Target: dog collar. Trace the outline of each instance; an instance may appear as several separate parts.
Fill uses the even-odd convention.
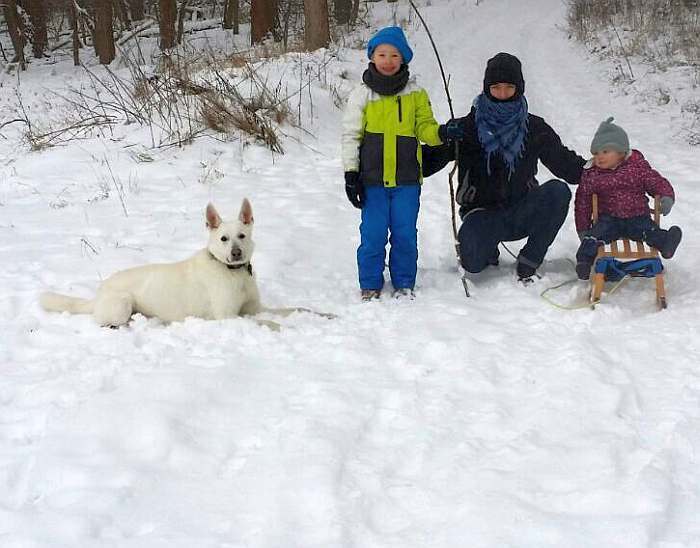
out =
[[[243,263],[238,265],[226,265],[228,269],[233,270],[237,270],[241,268],[245,267],[251,277],[253,274],[252,266],[250,262],[247,263]]]
[[[237,270],[241,268],[245,267],[248,272],[250,276],[253,276],[252,264],[250,262],[244,263],[237,265],[230,265],[222,262],[217,259],[210,251],[209,253],[210,257],[218,262],[220,262],[225,265],[228,269],[233,270]]]

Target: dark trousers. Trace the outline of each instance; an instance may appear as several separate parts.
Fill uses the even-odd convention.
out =
[[[647,215],[624,219],[602,214],[595,225],[586,232],[576,255],[577,261],[592,264],[597,254],[599,246],[621,238],[626,238],[644,242],[651,246],[663,251],[667,240],[668,231],[661,228]]]
[[[518,202],[506,208],[496,209],[473,210],[465,216],[458,234],[462,264],[466,271],[474,273],[482,271],[489,263],[489,259],[494,256],[499,243],[503,241],[514,241],[527,238],[526,244],[520,251],[519,260],[535,268],[542,263],[549,247],[554,240],[567,215],[571,198],[571,192],[567,184],[559,180],[550,180],[529,192]]]

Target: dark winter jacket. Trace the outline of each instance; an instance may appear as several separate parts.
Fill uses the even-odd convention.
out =
[[[631,218],[650,214],[647,195],[652,196],[659,195],[675,198],[672,186],[666,179],[653,169],[638,150],[633,150],[628,158],[614,169],[604,169],[593,166],[584,169],[580,185],[576,192],[575,205],[575,218],[577,231],[587,230],[591,224],[592,197],[595,193],[598,197],[598,211],[600,215],[608,215],[618,218]]]
[[[473,108],[469,115],[459,120],[464,126],[465,138],[459,141],[458,176],[458,184],[456,199],[460,206],[460,217],[464,217],[471,210],[477,208],[495,209],[508,207],[523,198],[526,193],[539,185],[535,177],[538,170],[538,160],[542,162],[553,174],[571,184],[578,184],[585,163],[584,159],[562,145],[560,138],[542,118],[531,114],[528,115],[528,130],[522,155],[517,161],[514,172],[509,176],[508,167],[499,156],[491,158],[491,173],[487,173],[487,157],[479,141],[475,121],[475,113]],[[423,176],[428,176],[438,171],[455,158],[455,146],[453,142],[436,147],[423,146]]]

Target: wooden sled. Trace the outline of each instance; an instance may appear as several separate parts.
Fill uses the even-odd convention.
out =
[[[603,257],[612,257],[619,260],[654,259],[659,257],[659,251],[641,241],[632,241],[628,239],[620,239],[600,247],[594,262],[594,271],[596,262]],[[605,274],[594,272],[591,279],[591,288],[590,299],[592,307],[600,300],[605,282]],[[659,309],[665,309],[667,305],[664,282],[664,275],[663,271],[655,276],[656,298]],[[654,209],[649,212],[658,226],[660,219],[660,200],[658,195],[654,197]],[[592,220],[595,225],[598,219],[598,198],[595,193],[592,198]]]

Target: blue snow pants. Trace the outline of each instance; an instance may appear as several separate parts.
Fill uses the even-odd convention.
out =
[[[489,264],[489,260],[496,254],[498,244],[503,241],[514,241],[527,238],[525,246],[520,250],[519,261],[536,268],[542,263],[549,247],[553,242],[567,215],[571,198],[571,191],[565,182],[558,180],[550,180],[527,193],[521,200],[504,208],[496,209],[476,209],[468,213],[464,218],[458,234],[462,264],[466,271],[473,273],[481,272]]]
[[[420,203],[421,185],[415,184],[388,188],[376,185],[365,185],[364,204],[361,211],[361,223],[360,227],[361,243],[357,251],[359,281],[361,289],[382,289],[384,282],[384,273],[387,241],[390,243],[389,272],[394,288],[414,288],[417,269],[417,221]]]

